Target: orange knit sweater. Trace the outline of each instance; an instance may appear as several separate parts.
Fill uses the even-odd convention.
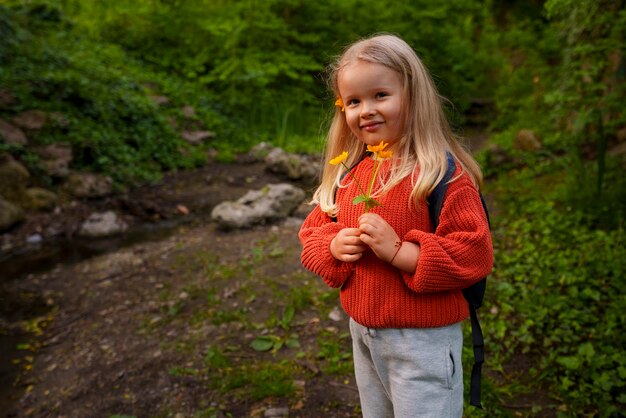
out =
[[[378,200],[383,205],[372,209],[388,222],[402,239],[420,245],[420,253],[415,274],[407,274],[379,259],[370,249],[355,263],[347,263],[335,259],[330,252],[330,243],[340,229],[347,227],[358,227],[358,219],[364,209],[364,204],[352,205],[352,199],[361,193],[350,175],[344,177],[343,183],[348,186],[337,191],[339,210],[336,223],[317,206],[305,220],[298,236],[303,246],[301,258],[304,267],[323,278],[330,287],[341,288],[340,297],[343,308],[356,322],[371,328],[419,328],[444,326],[464,320],[470,314],[461,290],[490,273],[493,263],[493,251],[489,228],[478,193],[466,172],[461,177],[449,184],[436,233],[434,234],[426,202],[421,203],[418,209],[407,206],[412,188],[409,176]],[[363,186],[368,184],[374,163],[371,158],[365,158],[352,172]],[[389,165],[386,160],[380,172],[384,175]],[[455,176],[461,172],[459,164]]]

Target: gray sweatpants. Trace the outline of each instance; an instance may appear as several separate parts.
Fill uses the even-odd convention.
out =
[[[350,319],[350,326],[353,342],[353,351],[356,379],[364,418],[414,418],[418,417],[441,418],[461,418],[463,410],[463,378],[461,358],[463,340],[461,323],[438,328],[374,329],[365,327]]]

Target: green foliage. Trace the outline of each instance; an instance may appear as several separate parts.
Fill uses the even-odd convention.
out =
[[[550,0],[545,3],[545,19],[523,19],[513,24],[503,32],[501,46],[510,63],[505,74],[506,82],[500,83],[495,96],[498,115],[491,127],[498,132],[493,139],[506,147],[511,147],[515,133],[523,128],[531,129],[540,136],[545,149],[552,153],[567,154],[571,170],[568,174],[573,195],[581,189],[595,191],[585,195],[585,199],[599,199],[604,192],[609,174],[607,151],[609,146],[617,141],[617,132],[626,125],[626,113],[622,110],[626,95],[625,46],[626,11],[623,2],[597,1]],[[595,167],[590,170],[587,160],[594,160]]]
[[[176,110],[161,111],[149,96],[153,93],[150,86],[159,86],[160,94],[169,94],[172,105],[180,107],[186,104],[196,105],[201,122],[217,127],[219,119],[214,112],[195,101],[188,102],[185,94],[193,89],[169,82],[161,75],[148,71],[115,45],[95,42],[75,33],[71,24],[58,9],[47,6],[34,6],[30,8],[0,8],[0,23],[10,19],[11,25],[1,30],[12,35],[4,39],[0,48],[2,67],[0,74],[0,86],[13,94],[17,104],[5,111],[1,116],[10,117],[23,110],[38,109],[46,111],[52,120],[42,130],[28,134],[32,146],[60,142],[70,144],[74,152],[73,166],[78,169],[88,169],[110,175],[120,183],[157,179],[163,170],[192,167],[205,161],[202,150],[188,145],[174,129],[168,119],[177,120]],[[19,148],[14,152],[34,165],[37,161],[28,148]]]
[[[75,21],[78,29],[98,40],[122,46],[127,52],[152,68],[189,81],[215,94],[220,111],[239,128],[237,140],[248,144],[268,139],[283,144],[297,141],[304,146],[313,139],[321,150],[320,128],[325,122],[332,100],[325,92],[323,73],[327,62],[345,46],[358,38],[378,32],[399,33],[417,49],[431,69],[444,95],[451,97],[458,108],[452,111],[457,117],[469,106],[470,98],[493,90],[491,80],[502,64],[494,52],[493,27],[488,7],[473,0],[440,2],[397,2],[392,6],[382,2],[364,2],[360,0],[326,0],[314,1],[274,0],[260,2],[256,0],[176,2],[165,1],[101,2],[65,0],[64,9]]]
[[[346,346],[345,341],[350,338],[349,333],[342,333],[338,335],[330,331],[324,330],[318,336],[317,341],[319,348],[317,355],[318,359],[322,360],[321,370],[325,373],[344,375],[353,373],[353,368],[352,355],[351,351],[346,351]]]
[[[495,243],[497,266],[492,278],[490,293],[496,298],[487,304],[493,308],[486,318],[488,332],[493,341],[486,343],[496,351],[495,358],[514,360],[516,355],[526,355],[534,359],[531,373],[548,388],[559,408],[559,416],[615,416],[625,407],[623,395],[626,364],[622,354],[626,339],[620,331],[626,324],[622,313],[626,303],[624,295],[626,260],[625,237],[622,225],[610,230],[591,229],[585,220],[585,214],[579,210],[559,203],[561,189],[547,190],[555,184],[542,184],[536,169],[526,171],[511,178],[500,180],[496,192],[503,211],[495,219]],[[543,170],[550,172],[554,167],[547,165]]]

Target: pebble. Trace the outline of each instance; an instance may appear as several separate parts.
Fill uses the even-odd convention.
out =
[[[337,322],[342,321],[344,318],[344,314],[340,307],[335,306],[328,316],[332,321]]]
[[[30,235],[26,238],[26,242],[29,244],[38,244],[42,242],[43,241],[43,237],[39,234],[32,234],[34,235]]]
[[[289,408],[287,407],[277,407],[275,408],[270,408],[265,411],[264,416],[265,417],[287,417],[289,413]]]

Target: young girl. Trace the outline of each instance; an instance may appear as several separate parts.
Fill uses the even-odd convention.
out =
[[[301,257],[304,266],[324,279],[329,286],[340,289],[341,304],[350,317],[355,373],[364,417],[462,417],[463,389],[461,358],[462,342],[461,322],[469,316],[468,306],[460,290],[485,277],[492,270],[493,254],[488,224],[477,189],[483,179],[478,165],[456,140],[442,111],[441,100],[427,71],[411,47],[397,36],[379,35],[358,42],[347,48],[331,68],[331,86],[337,97],[337,108],[327,137],[326,162],[340,155],[346,164],[325,164],[321,184],[312,196],[316,207],[306,219],[299,234],[303,249]],[[426,199],[444,175],[447,167],[447,152],[455,158],[457,170],[447,190],[437,230],[433,230]],[[371,197],[381,204],[366,211],[364,202],[353,204],[354,198],[365,193],[375,171]],[[381,153],[366,154],[368,145],[371,150],[384,149],[387,158],[381,161]],[[351,167],[349,175],[344,167]]]

